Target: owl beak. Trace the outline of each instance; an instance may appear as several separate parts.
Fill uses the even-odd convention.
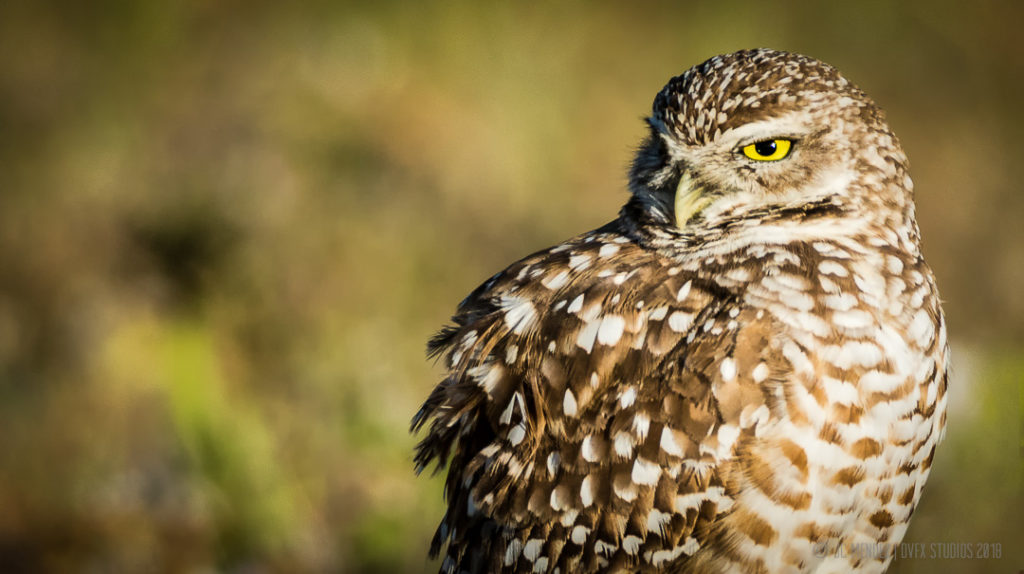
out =
[[[693,181],[692,177],[688,171],[684,171],[681,177],[676,191],[674,204],[675,212],[675,220],[677,227],[682,228],[696,215],[710,203],[710,198],[704,195],[703,189]]]

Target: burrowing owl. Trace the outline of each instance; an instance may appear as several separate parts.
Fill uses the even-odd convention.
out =
[[[806,56],[756,49],[713,58],[671,80],[654,101],[649,137],[641,144],[630,173],[630,198],[614,222],[516,262],[478,287],[459,306],[453,322],[429,343],[431,354],[443,354],[447,374],[414,418],[413,428],[429,427],[417,450],[417,468],[450,462],[445,491],[449,506],[432,543],[433,554],[447,546],[442,572],[878,572],[885,570],[921,495],[945,421],[948,355],[945,324],[931,271],[922,258],[905,154],[875,103],[833,68]]]

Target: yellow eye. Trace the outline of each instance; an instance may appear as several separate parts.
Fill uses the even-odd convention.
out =
[[[743,154],[747,157],[754,160],[767,162],[780,160],[788,156],[792,145],[792,141],[787,139],[774,139],[753,143],[742,148]]]

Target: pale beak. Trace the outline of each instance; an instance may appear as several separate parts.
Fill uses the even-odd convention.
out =
[[[674,204],[675,212],[675,220],[677,227],[682,228],[686,225],[689,220],[696,215],[710,203],[710,198],[705,196],[702,189],[694,182],[688,171],[684,171],[681,177],[676,191]]]

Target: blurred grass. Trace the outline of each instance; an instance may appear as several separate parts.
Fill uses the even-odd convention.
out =
[[[946,440],[937,452],[933,469],[905,542],[924,544],[926,558],[897,559],[891,571],[901,573],[948,572],[987,572],[1011,570],[1024,562],[1024,547],[1020,543],[1024,521],[1019,509],[1024,508],[1024,450],[1021,440],[1024,435],[1024,410],[1018,398],[1024,396],[1024,359],[1019,350],[996,349],[985,352],[973,349],[969,355],[962,346],[954,356],[957,360],[955,381],[962,387],[953,389]],[[1003,557],[1000,561],[977,559],[931,559],[931,551],[941,552],[943,548],[932,544],[967,543],[976,557],[984,544],[999,544]]]
[[[1014,165],[1019,156],[1024,54],[1017,40],[1022,7],[987,0],[962,11],[954,1],[857,4],[730,2],[529,5],[516,3],[144,2],[106,0],[87,4],[17,1],[0,4],[0,571],[262,571],[419,572],[431,570],[424,552],[442,508],[439,479],[413,477],[407,422],[440,373],[423,358],[423,342],[473,286],[515,258],[610,220],[624,199],[624,172],[653,97],[668,78],[716,53],[761,45],[804,52],[835,64],[885,107],[913,162],[925,248],[943,289],[956,358],[949,431],[907,541],[1003,542],[1003,561],[898,561],[894,572],[978,572],[1020,569],[1024,405],[1024,229],[1015,221],[1024,206]]]

